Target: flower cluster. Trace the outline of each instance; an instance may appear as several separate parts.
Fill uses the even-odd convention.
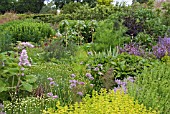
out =
[[[134,78],[129,76],[126,80],[126,78],[122,81],[123,80],[116,79],[115,81],[118,86],[119,87],[114,87],[114,92],[115,92],[121,88],[123,89],[124,93],[127,93],[127,89],[126,84],[127,86],[127,81],[129,81],[133,83],[134,82]]]
[[[77,86],[78,85],[85,85],[85,82],[80,82],[76,80],[69,80],[70,84],[70,87],[71,89]]]
[[[55,85],[59,86],[54,82],[53,78],[50,77],[46,79],[50,81],[50,84],[49,84],[51,87]],[[51,92],[47,93],[47,96],[54,99],[58,98],[58,96],[57,95],[53,95],[53,94],[54,93]]]
[[[94,80],[94,78],[90,73],[86,73],[86,78],[87,76],[90,80]]]
[[[30,48],[34,48],[34,45],[30,44],[32,43],[26,42],[23,42],[19,43],[20,44],[16,47],[19,49],[23,49],[27,47]]]
[[[55,86],[54,85],[58,86],[59,85],[55,83],[51,77],[48,77],[50,78],[46,78],[50,81],[49,85],[51,86]]]
[[[23,49],[20,55],[19,62],[19,66],[31,66],[31,65],[28,59],[27,51],[24,49]]]
[[[159,38],[158,43],[155,47],[154,45],[152,49],[153,50],[153,54],[158,58],[161,58],[167,54],[169,57],[170,55],[170,38]]]
[[[54,99],[58,98],[58,96],[57,95],[53,95],[53,93],[51,92],[46,94],[48,95],[46,96],[50,97]]]
[[[125,48],[119,48],[119,51],[120,53],[127,52],[128,54],[140,56],[144,54],[144,50],[140,49],[140,47],[134,43],[129,43],[131,44],[127,44],[123,47]]]

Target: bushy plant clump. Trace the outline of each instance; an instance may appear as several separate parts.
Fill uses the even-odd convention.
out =
[[[130,83],[128,89],[128,93],[129,95],[134,97],[135,99],[139,101],[139,103],[143,103],[146,107],[152,107],[152,108],[160,111],[161,113],[162,114],[169,114],[170,108],[170,103],[169,105],[170,99],[170,84],[169,86],[170,80],[170,73],[169,69],[170,67],[169,63],[165,64],[166,63],[158,63],[160,64],[156,64],[149,68],[145,68],[142,73],[137,76],[135,81],[134,83]]]
[[[70,44],[68,43],[74,43],[78,45],[81,45],[87,43],[93,42],[94,38],[93,40],[93,33],[94,33],[96,28],[98,24],[97,21],[93,20],[92,21],[86,20],[87,21],[81,20],[64,20],[59,23],[59,31],[62,35],[63,41],[64,42],[66,46]]]
[[[37,22],[33,20],[16,20],[18,21],[14,21],[4,24],[3,24],[1,28],[4,29],[1,31],[6,33],[4,34],[10,34],[12,38],[13,43],[14,42],[19,41],[28,42],[26,41],[31,42],[39,42],[39,41],[50,37],[50,35],[54,35],[55,33],[55,31],[51,28],[49,24],[44,23],[40,22]]]
[[[57,110],[51,108],[46,111],[44,111],[44,114],[82,114],[108,114],[112,113],[115,114],[119,113],[124,114],[157,114],[159,113],[155,111],[150,108],[148,111],[145,106],[142,103],[141,105],[131,97],[126,94],[126,95],[120,91],[117,91],[115,94],[113,90],[111,90],[107,93],[108,92],[104,89],[102,89],[99,94],[96,92],[94,90],[91,98],[88,94],[85,98],[84,97],[82,102],[67,106],[63,107],[59,105],[61,104],[58,102],[56,106]]]

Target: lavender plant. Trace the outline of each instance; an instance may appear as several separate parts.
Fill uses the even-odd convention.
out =
[[[160,59],[161,58],[166,55],[170,56],[170,38],[160,38],[159,37],[158,42],[156,46],[153,46],[152,51],[153,49],[153,54],[158,58]]]

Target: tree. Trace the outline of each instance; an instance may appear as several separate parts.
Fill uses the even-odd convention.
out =
[[[66,4],[70,3],[71,2],[76,2],[87,3],[91,6],[95,6],[96,2],[96,0],[52,0],[54,1],[57,8],[61,8]]]
[[[11,11],[13,8],[13,6],[16,1],[17,0],[0,0],[0,13],[4,14],[6,11]]]
[[[46,0],[18,0],[18,2],[16,2],[15,7],[17,8],[15,9],[17,13],[27,13],[25,12],[39,13],[43,6],[44,6],[44,1]]]
[[[149,1],[150,0],[133,0],[133,4],[134,2],[145,3]]]

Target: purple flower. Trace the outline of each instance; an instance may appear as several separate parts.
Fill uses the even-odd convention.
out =
[[[77,84],[72,83],[71,85],[70,83],[70,87],[71,89],[77,86],[75,85]]]
[[[56,85],[55,84],[54,80],[53,82],[52,80],[49,85],[52,86]]]
[[[90,76],[92,77],[89,77],[90,80],[94,80],[94,77]]]
[[[77,92],[78,95],[83,96],[83,93],[81,92]]]
[[[86,73],[87,78],[88,77],[92,77],[93,76],[89,73]]]
[[[26,69],[23,67],[22,66],[21,71],[24,71]]]
[[[98,64],[98,67],[102,67],[102,64]]]
[[[21,76],[24,76],[24,73],[21,73]]]
[[[29,63],[28,58],[27,51],[24,49],[23,49],[20,55],[19,64],[19,66],[31,66],[30,61]]]
[[[92,52],[88,52],[88,55],[92,55]]]
[[[134,82],[134,78],[129,76],[127,79],[129,81],[133,83]]]
[[[71,74],[71,77],[74,78],[77,76],[75,74]]]
[[[79,85],[85,85],[85,82],[78,82]]]
[[[0,109],[4,108],[4,106],[1,102],[0,105]]]
[[[48,81],[52,81],[54,80],[50,77],[46,79],[50,80]]]
[[[99,68],[97,67],[93,69],[95,70],[93,71],[99,71]]]
[[[53,95],[53,93],[51,92],[49,93],[47,93],[48,98],[49,97],[52,97]]]
[[[57,97],[59,96],[55,95],[51,97],[54,99],[59,98]]]
[[[33,48],[34,48],[34,45],[30,44],[32,43],[26,42],[21,42],[18,47],[18,49],[22,49],[26,47]]]
[[[75,84],[79,81],[75,80],[69,80],[70,83],[73,83]]]
[[[117,79],[115,81],[118,85],[122,85],[122,81]]]
[[[93,85],[95,84],[90,84],[91,87],[95,86]]]

